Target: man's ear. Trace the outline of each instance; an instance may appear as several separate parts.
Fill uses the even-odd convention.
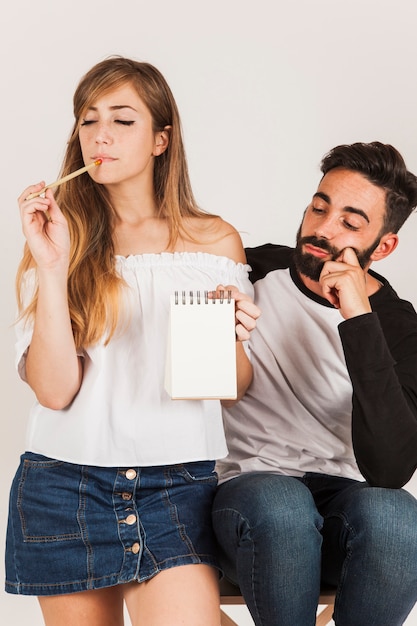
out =
[[[398,235],[394,233],[387,233],[381,237],[380,241],[377,247],[371,256],[371,261],[376,261],[381,260],[389,256],[396,248],[398,244],[399,240]]]
[[[155,133],[155,143],[153,153],[154,156],[158,156],[162,154],[167,148],[169,144],[171,126],[165,126],[163,130]]]

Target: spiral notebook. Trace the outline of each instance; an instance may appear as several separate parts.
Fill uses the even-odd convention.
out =
[[[235,316],[235,303],[229,292],[216,299],[208,299],[208,292],[176,292],[171,296],[165,380],[165,388],[173,399],[235,399],[237,394],[236,371]]]

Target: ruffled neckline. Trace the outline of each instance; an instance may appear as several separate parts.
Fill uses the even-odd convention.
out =
[[[219,267],[223,268],[232,267],[238,268],[244,270],[245,272],[250,270],[249,264],[237,263],[233,260],[227,257],[204,252],[164,252],[160,253],[149,253],[125,256],[119,255],[115,256],[118,267],[124,267],[133,269],[142,267],[171,266],[177,265],[182,266],[194,265],[209,267]]]

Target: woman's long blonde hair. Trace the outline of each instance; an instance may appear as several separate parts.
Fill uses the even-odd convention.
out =
[[[151,113],[155,132],[171,127],[168,149],[154,160],[154,191],[160,218],[165,218],[169,229],[169,246],[173,244],[183,230],[182,223],[185,217],[206,217],[206,213],[197,206],[190,183],[179,114],[172,92],[162,74],[153,65],[117,56],[109,58],[95,65],[81,80],[74,94],[73,107],[75,120],[62,166],[61,177],[84,166],[79,139],[80,121],[87,108],[104,94],[127,83],[133,86]],[[70,314],[75,341],[77,348],[85,347],[96,342],[104,336],[109,341],[117,326],[119,295],[122,281],[115,271],[113,235],[113,211],[106,188],[94,182],[88,174],[69,181],[57,189],[55,197],[69,224],[71,243],[70,261],[68,275],[68,297]],[[21,316],[29,318],[35,314],[37,300],[37,289],[31,302],[25,309],[22,296],[24,276],[27,270],[36,266],[29,249],[25,244],[24,254],[18,269],[16,280],[17,297]]]

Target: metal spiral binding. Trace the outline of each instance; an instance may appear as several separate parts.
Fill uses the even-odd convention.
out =
[[[211,301],[214,305],[218,301],[221,305],[225,300],[225,294],[224,290],[220,290],[220,298],[212,298]],[[175,305],[178,305],[180,301],[180,292],[175,290],[174,295],[174,299]],[[186,291],[181,291],[181,304],[185,305],[187,302]],[[201,304],[201,293],[198,289],[195,294],[195,299],[197,304]],[[192,305],[194,304],[194,291],[191,290],[189,293],[189,304]],[[206,289],[204,292],[204,301],[206,305],[210,301],[208,296],[209,292]],[[227,290],[227,303],[231,304],[230,303],[232,299],[232,294],[231,290]]]

